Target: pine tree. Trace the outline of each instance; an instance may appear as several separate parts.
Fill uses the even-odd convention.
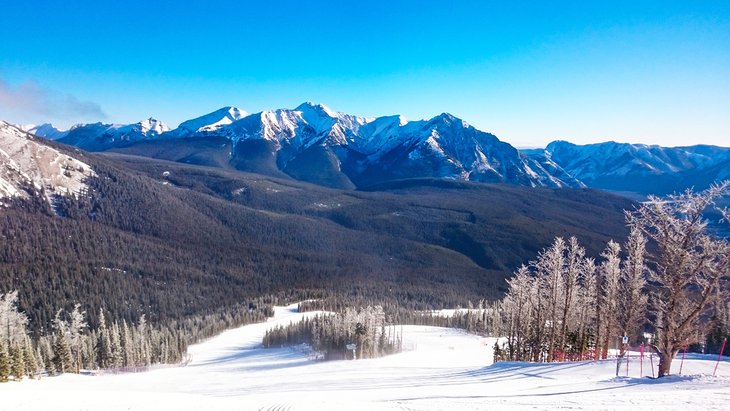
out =
[[[9,354],[8,353],[2,338],[0,338],[0,382],[4,382],[8,381],[11,371]]]
[[[71,351],[67,337],[62,328],[57,328],[54,341],[53,352],[54,352],[53,361],[54,368],[56,373],[61,374],[73,371],[73,361]]]
[[[117,322],[114,322],[109,330],[110,334],[111,347],[112,357],[111,367],[116,368],[121,366],[123,361],[123,354],[122,350],[120,332],[119,327]]]
[[[20,345],[16,344],[11,347],[10,351],[11,369],[11,374],[16,381],[20,380],[26,376],[26,361],[24,355],[24,350]]]
[[[106,368],[110,368],[114,366],[114,354],[112,350],[112,345],[110,333],[107,327],[103,309],[100,309],[99,318],[99,323],[96,350],[97,358],[99,367],[103,369]]]
[[[45,336],[40,339],[38,343],[39,357],[42,361],[41,362],[42,367],[43,367],[48,375],[52,375],[56,373],[55,366],[53,359],[54,358],[53,349],[53,345],[47,336]]]
[[[36,350],[34,350],[32,343],[29,337],[26,337],[25,341],[23,345],[23,352],[25,360],[25,366],[27,375],[32,379],[38,372],[39,366],[38,360],[36,354]]]

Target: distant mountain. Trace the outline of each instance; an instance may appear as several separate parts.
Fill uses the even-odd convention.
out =
[[[0,205],[5,205],[9,201],[16,199],[43,199],[52,206],[57,196],[77,196],[88,188],[85,182],[86,178],[95,175],[91,167],[86,163],[47,145],[42,139],[39,143],[31,134],[0,120]]]
[[[102,151],[110,148],[135,142],[157,138],[171,129],[160,121],[153,118],[149,118],[137,123],[128,125],[96,123],[90,124],[82,124],[74,126],[63,135],[59,136],[56,129],[51,127],[33,129],[29,130],[40,136],[49,138],[90,151]]]
[[[31,134],[43,137],[52,140],[57,140],[67,135],[68,131],[63,131],[56,128],[50,123],[45,123],[40,125],[35,125],[19,126],[18,128]]]
[[[556,141],[549,144],[545,150],[524,150],[525,155],[533,159],[547,159],[558,165],[564,170],[590,187],[610,190],[662,195],[692,187],[698,190],[706,188],[714,182],[730,178],[730,148],[702,145],[683,147],[666,147],[610,142],[585,145],[578,145],[563,141]]]
[[[211,113],[204,115],[200,117],[182,122],[178,127],[166,136],[170,138],[188,137],[201,134],[213,133],[225,126],[246,116],[246,112],[234,107],[224,107]]]
[[[130,144],[126,141],[100,145],[88,144],[89,138],[74,141],[71,135],[60,141],[93,150],[111,150],[176,161],[209,165],[219,162],[223,154],[228,155],[228,165],[235,169],[276,176],[287,176],[300,180],[337,188],[354,188],[400,179],[432,177],[483,182],[496,182],[535,187],[583,187],[582,183],[554,165],[550,166],[521,154],[518,150],[491,134],[478,130],[450,114],[443,114],[427,120],[409,122],[399,116],[368,118],[333,111],[324,105],[307,102],[295,108],[261,112],[245,116],[239,109],[226,107],[201,117],[184,122],[176,129],[153,141],[146,139],[144,143]],[[226,138],[231,145],[219,144],[221,153],[211,154],[209,146],[204,150],[217,159],[213,161],[196,154],[194,148],[184,149],[180,146],[201,145],[201,138]],[[173,145],[162,140],[182,137],[193,140],[178,141]]]
[[[717,181],[730,178],[730,149],[712,146],[666,147],[609,142],[579,146],[565,141],[552,142],[544,149],[518,150],[489,133],[478,130],[455,116],[445,113],[427,120],[409,121],[398,115],[370,118],[335,111],[321,104],[306,102],[293,109],[280,109],[249,114],[237,108],[228,106],[182,123],[174,130],[152,118],[130,125],[96,123],[75,126],[63,132],[48,124],[25,127],[31,133],[91,151],[110,151],[185,163],[219,167],[279,177],[286,177],[335,188],[363,188],[391,181],[418,178],[438,178],[467,181],[501,183],[532,187],[588,187],[641,194],[665,194],[691,187],[702,189]]]

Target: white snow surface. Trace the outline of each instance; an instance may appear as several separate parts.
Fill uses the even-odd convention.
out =
[[[27,197],[30,193],[26,192],[29,187],[36,191],[45,188],[46,198],[50,201],[53,194],[63,195],[79,194],[87,185],[83,182],[86,178],[95,174],[89,165],[38,142],[29,134],[5,122],[0,121],[0,198],[7,197]]]
[[[246,112],[235,107],[227,106],[215,111],[199,117],[182,122],[173,132],[170,136],[177,137],[186,137],[194,135],[196,133],[209,133],[214,132],[222,127],[227,125],[246,116]]]
[[[569,408],[574,409],[636,409],[693,410],[726,409],[730,387],[730,362],[721,362],[717,377],[711,377],[714,361],[709,357],[694,357],[684,360],[683,374],[662,379],[640,378],[638,359],[630,363],[628,378],[623,367],[619,378],[615,378],[615,361],[579,362],[544,364],[506,362],[493,364],[491,347],[494,341],[453,329],[419,326],[404,326],[405,344],[411,351],[378,359],[322,362],[309,359],[304,350],[291,348],[261,349],[261,338],[267,328],[291,322],[317,313],[298,314],[295,305],[276,307],[274,318],[265,323],[249,325],[227,331],[203,343],[190,347],[192,361],[185,367],[162,368],[142,373],[114,375],[68,375],[0,384],[0,410],[166,410],[464,410]],[[650,373],[648,358],[644,363],[644,374]]]

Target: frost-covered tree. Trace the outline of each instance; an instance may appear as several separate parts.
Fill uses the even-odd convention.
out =
[[[72,348],[72,354],[74,361],[75,371],[80,373],[81,363],[81,351],[82,347],[83,333],[87,326],[85,318],[86,312],[80,309],[80,304],[75,304],[73,309],[70,314],[70,320],[68,324],[68,329],[69,341]]]
[[[542,291],[544,291],[547,305],[545,323],[548,332],[547,339],[547,351],[548,361],[552,361],[556,350],[556,344],[559,338],[559,334],[561,327],[558,320],[559,314],[562,310],[564,289],[563,284],[563,274],[565,266],[565,243],[562,238],[557,237],[551,247],[541,253],[535,265],[538,273],[538,277],[542,284]]]
[[[523,264],[516,272],[513,278],[508,281],[508,291],[501,304],[501,309],[504,313],[506,323],[508,351],[509,360],[520,360],[524,359],[526,349],[525,345],[528,339],[529,326],[531,321],[531,311],[530,296],[532,279],[528,268]]]
[[[623,263],[621,274],[621,285],[619,295],[619,330],[629,337],[631,341],[637,341],[641,336],[646,319],[647,301],[646,286],[647,268],[645,264],[646,240],[640,230],[633,228],[625,245],[626,258]]]
[[[595,347],[595,343],[598,330],[598,306],[596,305],[598,288],[597,267],[594,259],[590,258],[585,258],[582,263],[582,267],[577,294],[579,311],[579,320],[577,332],[578,338],[578,345],[577,350],[580,354],[581,359],[584,357],[585,351],[591,347]]]
[[[25,314],[19,311],[17,306],[18,300],[18,290],[4,294],[0,294],[0,337],[5,343],[8,348],[12,346],[23,342],[27,333],[28,318]]]
[[[603,306],[601,312],[603,318],[601,322],[605,325],[602,339],[600,347],[602,351],[601,358],[606,358],[610,342],[618,337],[618,325],[619,309],[618,305],[621,270],[620,245],[612,240],[608,244],[606,249],[601,255],[604,259],[601,265],[600,269],[603,279],[601,290],[603,298]]]
[[[576,303],[580,278],[584,267],[585,249],[579,245],[577,238],[571,237],[566,248],[567,254],[562,276],[563,304],[563,310],[561,320],[561,329],[559,337],[558,345],[562,351],[568,350],[567,341],[569,331],[574,330],[577,326],[580,310],[576,307]]]
[[[631,227],[642,231],[656,246],[656,253],[651,254],[652,269],[650,273],[650,304],[653,311],[653,324],[657,335],[654,347],[659,354],[660,360],[658,376],[662,377],[669,374],[673,357],[683,346],[697,342],[707,333],[715,307],[714,300],[727,300],[730,278],[730,245],[726,239],[716,238],[709,234],[703,212],[708,208],[714,206],[717,199],[730,193],[730,180],[698,193],[689,190],[684,193],[663,198],[651,197],[633,212],[627,213],[627,219]]]

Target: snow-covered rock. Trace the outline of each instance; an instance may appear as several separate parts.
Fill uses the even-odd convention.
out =
[[[20,129],[0,120],[0,199],[16,197],[25,198],[35,195],[44,195],[50,203],[54,195],[78,195],[88,188],[84,181],[87,177],[95,175],[91,167],[87,164],[42,143],[36,140],[34,136]]]
[[[222,127],[227,125],[246,116],[246,112],[234,107],[227,106],[215,111],[199,117],[189,120],[183,122],[167,136],[172,138],[183,137],[188,137],[196,134],[202,134],[215,132]]]

